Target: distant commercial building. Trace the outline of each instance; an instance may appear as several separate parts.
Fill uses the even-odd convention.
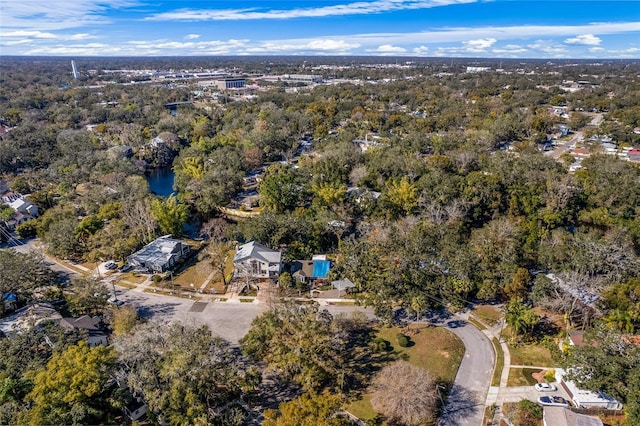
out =
[[[222,90],[225,89],[233,89],[244,88],[246,82],[244,78],[225,78],[223,79],[215,80],[215,84],[217,88]]]
[[[264,81],[271,82],[283,82],[292,83],[315,84],[323,82],[323,77],[319,75],[293,74],[287,74],[279,76],[268,76],[263,78]]]
[[[467,73],[471,73],[486,72],[491,71],[491,68],[489,67],[481,67],[467,66],[466,71]]]

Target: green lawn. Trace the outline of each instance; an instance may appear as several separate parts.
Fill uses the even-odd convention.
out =
[[[516,346],[509,345],[509,349],[511,358],[511,364],[514,365],[553,367],[554,365],[551,353],[548,349],[538,344],[521,344]]]
[[[489,305],[479,305],[474,308],[472,312],[479,320],[490,326],[496,325],[500,320],[502,316],[500,310],[493,306]]]
[[[369,424],[375,424],[374,420],[377,414],[373,410],[370,402],[371,396],[370,394],[364,394],[361,398],[353,402],[346,407],[347,411]]]
[[[404,348],[397,345],[396,336],[401,330],[395,327],[382,327],[375,335],[389,342],[394,359],[405,359],[410,363],[431,372],[440,383],[452,383],[464,354],[464,345],[452,332],[440,327],[422,327],[417,334],[410,337],[412,345]],[[364,394],[358,399],[349,404],[345,409],[365,421],[371,422],[376,416],[370,404],[370,394]]]
[[[147,276],[145,275],[140,274],[133,272],[127,272],[129,273],[124,273],[120,274],[119,278],[119,281],[123,281],[136,284],[140,284],[147,280]]]
[[[533,386],[538,382],[532,377],[532,373],[537,373],[541,371],[539,369],[521,368],[510,368],[507,386]]]
[[[414,345],[402,349],[397,343],[396,336],[401,330],[396,327],[384,327],[378,331],[377,336],[389,341],[398,358],[405,358],[409,362],[430,372],[440,381],[452,384],[464,352],[464,345],[454,334],[442,327],[427,327],[420,329],[418,334],[410,337]]]
[[[496,356],[496,361],[494,370],[492,378],[491,386],[499,386],[501,379],[502,371],[504,367],[504,353],[498,339],[494,337],[492,340],[492,344],[493,344]]]

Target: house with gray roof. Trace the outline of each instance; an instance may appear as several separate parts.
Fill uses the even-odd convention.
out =
[[[543,426],[603,426],[603,422],[597,417],[576,413],[565,407],[545,406],[543,409]]]
[[[129,264],[138,269],[147,270],[151,272],[162,273],[171,269],[188,256],[190,252],[190,246],[179,240],[170,238],[169,234],[157,239],[147,245],[127,258]]]
[[[104,346],[108,346],[108,342],[107,335],[103,329],[104,326],[102,320],[97,316],[91,316],[85,315],[78,318],[73,318],[69,317],[61,319],[59,323],[62,328],[70,331],[78,329],[84,331],[86,334],[87,343],[89,347],[95,347],[100,345]]]
[[[249,242],[249,243],[239,246],[233,260],[234,267],[236,275],[248,278],[266,278],[277,279],[282,270],[281,252],[276,250],[271,249],[254,241]]]

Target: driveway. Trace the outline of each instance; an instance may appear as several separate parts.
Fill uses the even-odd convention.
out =
[[[465,353],[458,371],[452,388],[445,402],[442,415],[438,424],[442,426],[479,426],[482,422],[487,392],[491,381],[495,357],[494,351],[491,343],[485,335],[476,327],[461,319],[450,321],[443,325],[461,339],[465,347]]]
[[[515,386],[502,388],[497,402],[498,406],[504,403],[515,403],[525,399],[536,402],[539,397],[544,396],[560,396],[568,400],[571,399],[565,390],[555,382],[557,390],[552,392],[539,392],[535,390],[534,386]]]

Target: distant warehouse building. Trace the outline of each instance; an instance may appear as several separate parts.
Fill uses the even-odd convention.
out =
[[[245,78],[225,78],[221,79],[215,80],[215,84],[217,88],[222,90],[225,89],[230,89],[245,88]]]
[[[129,264],[139,269],[147,270],[151,272],[162,273],[167,271],[172,268],[178,263],[187,257],[190,252],[190,246],[178,240],[170,238],[169,236],[164,236],[155,240],[127,258]]]
[[[314,84],[318,84],[323,82],[323,77],[320,75],[293,74],[292,74],[284,74],[286,75],[272,76],[267,76],[262,78],[263,81],[270,82],[284,82],[291,83]]]

